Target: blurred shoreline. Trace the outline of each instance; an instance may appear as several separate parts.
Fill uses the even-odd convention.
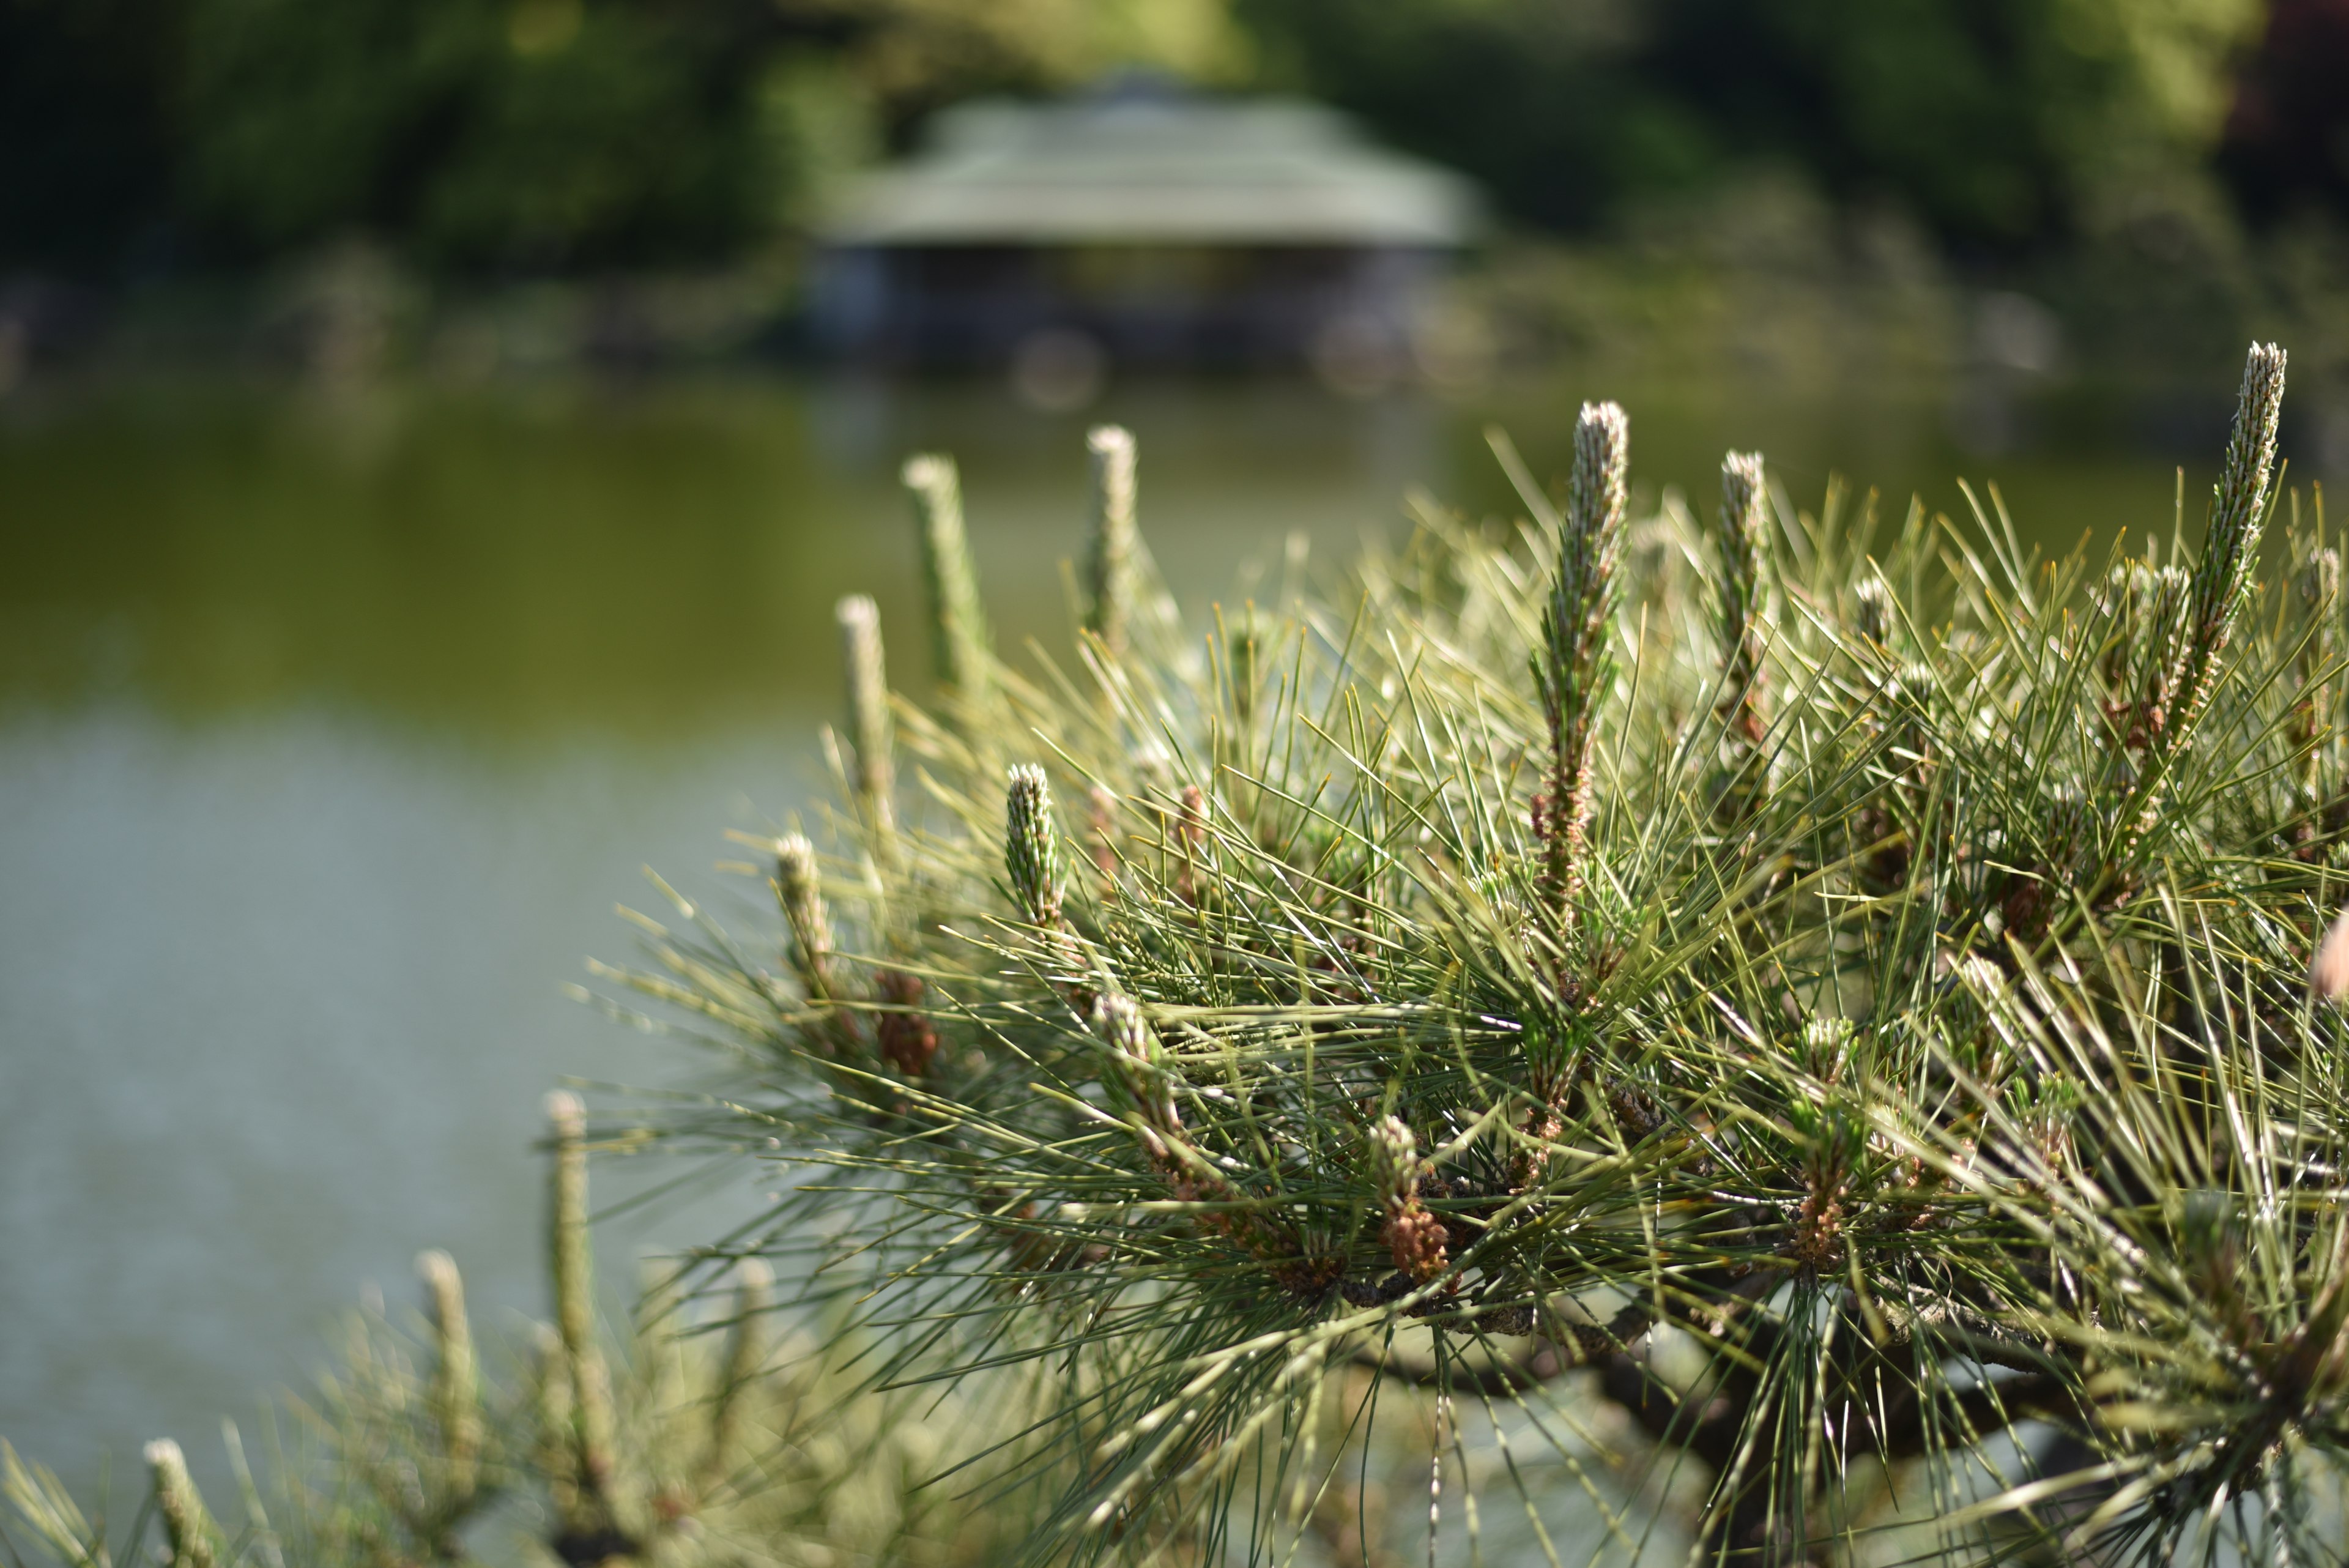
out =
[[[1795,178],[1758,177],[1699,201],[1653,206],[1600,243],[1506,234],[1484,246],[1425,294],[1403,346],[1348,353],[1346,345],[1269,374],[1306,376],[1342,400],[1417,394],[1468,402],[1558,377],[1653,386],[1736,379],[1811,398],[1860,386],[1951,389],[1953,435],[1961,451],[1995,457],[2046,440],[2121,441],[2153,453],[2202,452],[2244,340],[2275,338],[2292,351],[2296,401],[2288,446],[2328,473],[2349,468],[2349,235],[2313,220],[2253,242],[2227,217],[2179,202],[2029,263],[1969,266],[1893,212],[1835,207]],[[1113,386],[1133,379],[1261,380],[1268,369],[1204,368],[1185,377],[1102,361],[1081,375],[1039,380],[1019,363],[959,366],[948,370],[831,365],[810,343],[804,252],[779,250],[732,266],[492,284],[435,282],[380,247],[353,239],[261,273],[100,290],[27,275],[0,281],[0,419],[105,386],[191,376],[336,394],[389,383],[470,387],[578,377],[610,383],[777,373],[912,384],[990,385],[1037,411],[1081,414]]]

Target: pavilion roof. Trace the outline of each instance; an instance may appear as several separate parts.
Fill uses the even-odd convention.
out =
[[[914,157],[864,176],[843,193],[823,232],[833,244],[885,246],[1123,244],[1357,245],[1449,248],[1467,241],[1479,207],[1469,182],[1435,165],[1376,147],[1338,112],[1300,99],[1208,98],[1129,81],[1076,98],[1041,103],[978,99],[940,113]]]

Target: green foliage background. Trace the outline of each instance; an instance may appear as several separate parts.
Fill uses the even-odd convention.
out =
[[[356,231],[390,240],[429,266],[496,272],[727,258],[801,222],[827,175],[903,137],[927,109],[974,91],[1061,89],[1136,64],[1216,87],[1303,88],[1361,112],[1381,134],[1477,174],[1514,217],[1555,228],[1602,225],[1644,198],[1702,189],[1756,161],[1793,164],[1840,199],[1894,198],[1960,246],[2010,247],[2068,236],[2146,183],[2209,168],[2240,63],[2263,21],[2261,0],[359,0],[323,6],[280,0],[0,0],[0,264],[101,272],[254,260]]]
[[[1797,163],[1845,195],[1898,193],[1947,235],[1973,242],[2015,242],[2060,233],[2117,182],[2200,161],[2222,128],[2231,57],[2261,20],[2257,0],[1674,0],[1651,6],[1609,0],[1241,0],[1241,9],[1288,71],[1433,154],[1483,173],[1513,209],[1553,224],[1592,223],[1640,194],[1702,184],[1736,162],[1764,156]]]
[[[13,151],[0,173],[0,265],[107,265],[256,259],[357,230],[396,241],[429,265],[473,270],[627,265],[725,256],[792,222],[826,168],[868,155],[874,136],[943,101],[984,88],[1050,89],[1136,59],[1200,77],[1226,69],[1234,52],[1216,0],[367,0],[318,6],[290,0],[7,0],[0,7],[0,136]]]

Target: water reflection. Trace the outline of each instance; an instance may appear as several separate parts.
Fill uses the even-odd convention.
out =
[[[962,454],[974,533],[1006,646],[1060,629],[1059,559],[1078,548],[1084,489],[1081,421],[1001,417],[991,385],[895,400],[876,385],[803,389],[759,384],[616,394],[575,388],[503,395],[375,394],[363,400],[286,404],[264,393],[160,392],[75,410],[0,437],[13,568],[0,587],[0,691],[49,703],[123,689],[174,712],[208,713],[320,698],[492,732],[594,724],[673,733],[832,688],[829,602],[854,588],[878,591],[894,621],[912,614],[912,534],[893,476],[906,450],[933,446]],[[1435,467],[1429,411],[1402,402],[1366,409],[1237,384],[1140,397],[1123,411],[1146,431],[1152,522],[1169,570],[1195,584],[1226,585],[1237,546],[1298,528],[1338,536],[1392,516],[1402,486]]]
[[[122,692],[171,711],[199,715],[320,700],[496,735],[594,726],[675,734],[831,691],[828,603],[843,591],[874,590],[895,623],[913,614],[911,534],[893,475],[908,450],[946,449],[962,459],[974,534],[1005,645],[1063,635],[1058,562],[1080,546],[1082,421],[1020,411],[989,380],[908,390],[854,380],[829,384],[709,382],[621,392],[580,384],[491,391],[377,390],[305,401],[254,389],[153,388],[18,418],[0,431],[0,500],[13,568],[0,582],[0,694],[50,704]],[[1403,490],[1416,483],[1475,509],[1508,504],[1478,433],[1487,419],[1506,423],[1537,465],[1561,464],[1574,402],[1602,389],[1564,380],[1452,405],[1401,395],[1351,402],[1285,382],[1165,383],[1122,389],[1098,411],[1141,432],[1147,527],[1166,569],[1191,598],[1230,589],[1239,557],[1303,530],[1340,556],[1362,531],[1392,528]],[[1785,399],[1763,387],[1610,388],[1632,406],[1640,476],[1705,494],[1724,446],[1761,446],[1796,498],[1815,502],[1833,464],[1862,484],[1955,508],[1967,455],[1954,435],[1994,431],[1995,470],[2029,526],[2068,544],[2079,525],[2168,514],[2168,466],[2134,445],[2127,423],[1973,382]],[[2210,398],[2209,420],[2170,412],[2163,437],[2223,432],[2223,397]]]
[[[418,1247],[450,1246],[485,1301],[535,1306],[536,1097],[560,1073],[642,1082],[675,1075],[666,1057],[560,998],[583,953],[624,953],[613,900],[641,901],[643,861],[704,887],[724,828],[773,824],[802,794],[837,683],[830,603],[843,591],[875,592],[905,675],[917,649],[911,528],[893,476],[906,451],[947,449],[962,459],[971,528],[1002,646],[1065,639],[1061,562],[1081,548],[1083,420],[1022,411],[991,382],[928,386],[719,379],[649,387],[351,390],[324,402],[217,383],[121,389],[10,409],[0,427],[0,1024],[12,1083],[0,1126],[0,1310],[17,1354],[0,1359],[0,1433],[86,1479],[98,1449],[168,1431],[204,1454],[216,1416],[299,1374],[320,1325],[370,1277],[400,1293]],[[1350,401],[1302,384],[1241,380],[1113,386],[1094,411],[1138,431],[1144,525],[1178,593],[1194,605],[1263,576],[1300,533],[1325,564],[1396,523],[1411,484],[1481,511],[1508,504],[1479,432],[1499,419],[1544,472],[1562,466],[1574,403],[1602,389],[1568,377],[1453,404],[1402,394]],[[1640,475],[1708,497],[1722,448],[1761,446],[1797,497],[1816,498],[1833,462],[1862,483],[1958,505],[1951,389],[1875,387],[1793,398],[1770,386],[1610,387],[1632,407]],[[1992,465],[2019,516],[2043,540],[2170,521],[2169,462],[2129,441],[2129,417],[2053,402],[2027,410],[2041,444]],[[605,1241],[611,1256],[703,1227],[657,1215]]]

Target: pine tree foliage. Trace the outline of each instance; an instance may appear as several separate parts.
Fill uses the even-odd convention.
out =
[[[628,1333],[613,1336],[599,1326],[589,1248],[587,1158],[596,1146],[576,1096],[550,1096],[552,1171],[548,1248],[555,1320],[495,1346],[493,1376],[485,1372],[454,1261],[436,1250],[417,1260],[427,1311],[403,1324],[375,1309],[348,1318],[333,1369],[268,1427],[264,1466],[255,1471],[234,1422],[221,1428],[238,1491],[231,1509],[208,1507],[175,1440],[147,1445],[148,1500],[127,1516],[86,1512],[55,1474],[0,1442],[0,1544],[11,1563],[44,1560],[76,1568],[157,1561],[179,1568],[392,1568],[426,1563],[606,1564],[608,1568],[829,1568],[843,1560],[931,1568],[974,1568],[998,1555],[998,1532],[1017,1530],[1019,1513],[1000,1504],[985,1519],[968,1518],[948,1488],[924,1486],[939,1469],[971,1462],[1004,1432],[951,1399],[874,1395],[809,1332],[779,1317],[771,1270],[755,1258],[689,1293],[673,1264],[655,1263]]]
[[[750,1245],[851,1312],[876,1382],[988,1388],[1034,1421],[1026,1472],[1058,1499],[1029,1548],[1036,1560],[1363,1561],[1475,1549],[1477,1532],[1562,1562],[1552,1523],[1575,1511],[1623,1562],[1684,1541],[1706,1561],[2343,1562],[2340,1464],[2349,1435],[2349,1129],[2338,982],[2309,966],[2344,889],[2337,566],[2315,508],[2276,526],[2282,353],[2255,346],[2199,555],[2170,526],[2038,561],[1996,500],[1964,521],[1790,507],[1755,456],[1731,454],[1718,530],[1678,503],[1628,515],[1620,410],[1587,409],[1561,509],[1502,444],[1528,516],[1503,528],[1423,508],[1409,538],[1310,598],[1218,616],[1202,663],[1081,634],[1075,661],[991,666],[989,707],[897,705],[903,795],[890,845],[845,805],[814,825],[835,982],[795,985],[773,917],[743,936],[688,904],[633,984],[736,1064],[724,1102],[664,1112],[667,1131],[794,1163],[801,1178]],[[1423,1547],[1387,1521],[1402,1484],[1424,1489]],[[911,1027],[933,1043],[914,1072],[885,1044]]]

